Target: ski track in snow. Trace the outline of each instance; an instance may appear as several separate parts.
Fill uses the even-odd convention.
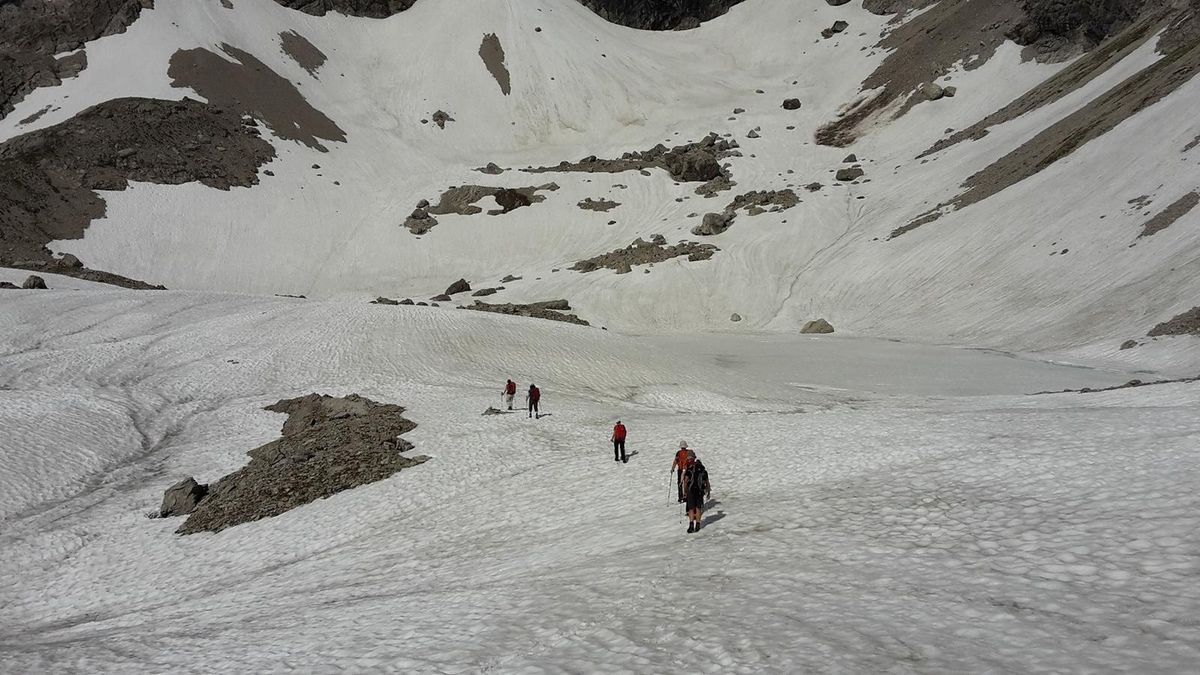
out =
[[[855,340],[787,343],[786,337],[632,338],[585,328],[451,310],[173,292],[52,291],[16,296],[0,312],[0,669],[6,672],[255,671],[392,670],[414,672],[749,672],[1188,671],[1200,657],[1197,439],[1200,387],[1179,384],[1084,395],[1024,396],[1011,387],[1094,386],[1123,381],[1125,374],[1055,366],[971,351]],[[277,437],[283,416],[260,410],[268,402],[308,392],[361,394],[405,406],[418,428],[405,436],[433,460],[380,482],[215,535],[175,536],[179,520],[146,519],[169,484],[189,474],[206,483],[245,464],[244,451]],[[714,492],[704,531],[688,536],[667,470],[679,438],[695,447],[713,475]],[[547,416],[481,416],[508,375],[544,388]],[[976,390],[945,397],[926,393],[953,381],[932,367],[941,358],[973,376]],[[630,463],[612,463],[607,433],[617,417],[630,427]],[[823,369],[846,373],[844,388],[829,387]]]

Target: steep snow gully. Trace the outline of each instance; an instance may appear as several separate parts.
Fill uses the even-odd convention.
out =
[[[1200,22],[1194,0],[1086,0],[69,0],[0,3],[0,672],[921,672],[1191,672],[1200,661],[1200,462],[1200,119]],[[682,439],[702,457],[714,485],[701,531],[688,534],[668,468]],[[159,512],[164,490],[189,475],[221,493],[193,528]],[[506,378],[543,390],[541,417],[507,411],[499,397]],[[609,433],[618,418],[629,428],[629,463],[613,462]],[[387,432],[351,411],[368,408],[390,419]],[[235,478],[253,474],[252,496]]]

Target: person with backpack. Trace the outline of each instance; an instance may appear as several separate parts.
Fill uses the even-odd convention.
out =
[[[540,399],[540,390],[533,384],[531,384],[527,394],[527,402],[529,418],[540,418],[538,407]]]
[[[625,441],[627,434],[627,429],[619,419],[613,429],[612,440],[614,447],[614,460],[624,463],[628,461],[625,450]]]
[[[683,489],[686,499],[686,507],[689,520],[688,533],[698,532],[701,528],[701,522],[705,500],[711,495],[711,487],[706,469],[693,452],[689,451],[689,463],[682,476]]]
[[[689,453],[687,441],[680,441],[679,450],[675,453],[675,457],[670,470],[675,473],[678,497],[678,503],[683,503],[685,500],[682,478],[685,470],[689,461]]]
[[[510,379],[508,379],[503,392],[503,398],[507,404],[507,408],[509,411],[513,410],[513,402],[517,389],[516,383]]]

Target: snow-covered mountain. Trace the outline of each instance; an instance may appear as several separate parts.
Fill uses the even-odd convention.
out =
[[[1195,0],[18,0],[0,3],[0,287],[38,274],[50,290],[0,290],[0,672],[306,671],[503,672],[1187,672],[1200,658],[1196,594],[1200,336],[1200,21]],[[245,489],[272,517],[178,537],[179,519],[157,517],[164,489],[189,475],[212,488],[206,516],[224,507],[250,457],[282,476],[334,445],[360,459],[359,400],[337,398],[337,416],[300,420],[293,401],[311,392],[403,406],[405,434],[378,447],[413,460],[368,480],[355,463],[344,490],[290,510]],[[667,470],[681,438],[698,450],[713,478],[715,498],[699,535],[687,535]],[[544,390],[545,417],[483,413],[508,377]],[[630,427],[630,462],[609,461],[608,434],[617,418]],[[332,423],[323,441],[293,434]]]

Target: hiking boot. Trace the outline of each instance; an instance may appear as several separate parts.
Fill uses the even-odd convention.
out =
[[[689,521],[687,532],[688,533],[692,533],[695,531],[694,528],[694,523],[693,523]]]

